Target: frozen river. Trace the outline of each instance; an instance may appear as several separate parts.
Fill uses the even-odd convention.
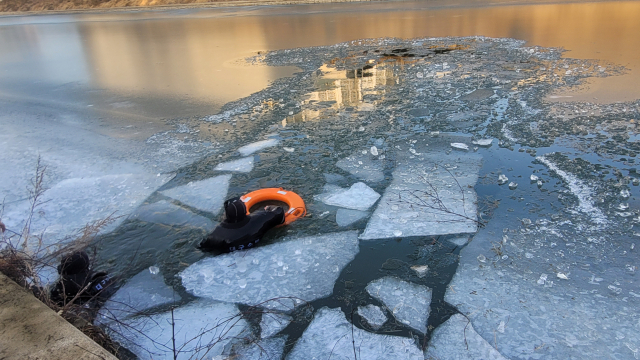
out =
[[[559,359],[640,359],[640,286],[636,280],[639,225],[637,164],[640,112],[640,48],[638,44],[640,2],[620,2],[512,5],[468,3],[455,5],[411,2],[381,2],[249,8],[190,9],[0,17],[0,132],[2,219],[9,229],[20,232],[29,211],[29,184],[39,155],[46,168],[44,203],[36,210],[31,229],[49,244],[66,241],[86,224],[112,215],[121,216],[96,239],[98,267],[120,276],[122,286],[96,320],[139,358],[174,358],[173,337],[180,358],[307,359]],[[195,246],[220,220],[223,199],[266,187],[283,187],[297,192],[306,202],[309,216],[269,233],[262,246],[248,251],[219,255],[200,252]]]

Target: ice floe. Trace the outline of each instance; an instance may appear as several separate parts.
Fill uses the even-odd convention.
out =
[[[358,315],[362,317],[373,330],[378,330],[388,319],[387,317],[381,308],[372,304],[366,306],[362,306],[358,307],[357,311]]]
[[[109,298],[101,308],[96,319],[96,323],[109,323],[115,321],[121,321],[131,316],[154,307],[174,303],[178,303],[181,299],[180,295],[173,291],[173,289],[166,285],[160,272],[153,270],[155,275],[149,269],[145,269],[126,282],[114,295]]]
[[[365,152],[365,154],[357,153],[340,160],[336,164],[336,166],[352,174],[362,180],[370,182],[378,182],[384,180],[383,165],[382,160],[372,159],[368,152]]]
[[[271,309],[289,310],[302,301],[310,301],[330,295],[333,291],[334,284],[343,268],[352,260],[359,251],[357,232],[349,231],[308,237],[280,242],[244,251],[207,258],[197,262],[180,273],[183,284],[187,291],[196,296],[211,298],[216,300],[262,306]],[[281,297],[291,297],[296,299],[285,299]]]
[[[269,311],[265,311],[262,315],[260,324],[261,332],[261,337],[264,338],[270,337],[278,333],[283,329],[288,326],[291,321],[292,321],[292,317],[288,315],[282,313]]]
[[[188,184],[161,191],[159,192],[166,196],[174,199],[194,208],[216,214],[221,210],[223,203],[226,198],[231,176],[227,174],[213,177],[204,180],[189,182]]]
[[[336,223],[342,227],[347,226],[360,220],[368,216],[368,213],[363,211],[348,209],[344,209],[340,208],[336,213]]]
[[[241,336],[247,332],[247,323],[242,317],[236,305],[201,299],[174,310],[158,314],[133,318],[120,323],[111,324],[107,331],[111,336],[129,349],[141,359],[174,359],[173,340],[174,336],[177,359],[188,359],[210,357],[222,354],[226,347],[240,340]],[[171,326],[173,320],[176,326]]]
[[[351,209],[364,211],[368,209],[380,198],[380,195],[364,183],[360,182],[354,184],[348,189],[344,189],[334,185],[329,184],[324,188],[325,192],[315,197],[326,204]]]
[[[380,279],[373,281],[367,285],[366,290],[371,296],[383,302],[396,319],[400,322],[425,334],[429,315],[432,292],[430,288],[404,281],[394,277],[385,277]]]
[[[219,164],[213,169],[217,171],[222,171],[241,172],[246,173],[250,172],[253,168],[254,164],[254,156],[249,156],[240,159]]]
[[[278,360],[282,359],[287,338],[288,337],[284,336],[283,337],[271,338],[252,343],[248,346],[244,347],[237,351],[235,355],[228,359],[241,360]]]
[[[375,239],[402,236],[418,236],[476,232],[477,227],[476,218],[476,194],[471,187],[476,183],[481,162],[481,157],[474,154],[459,155],[440,153],[424,154],[421,161],[400,161],[393,173],[393,180],[384,193],[360,238],[365,239]]]
[[[472,144],[479,145],[477,146],[488,147],[492,145],[493,139],[480,139],[472,141]]]
[[[490,360],[507,360],[475,331],[469,321],[463,315],[457,314],[453,314],[446,322],[442,324],[433,332],[429,346],[425,352],[425,360],[451,359],[452,360],[473,360],[477,359]]]
[[[405,338],[396,336],[373,334],[351,325],[347,320],[343,312],[339,309],[330,309],[325,307],[318,310],[315,315],[313,320],[286,358],[288,360],[316,360],[333,358],[338,359],[351,359],[356,352],[358,358],[376,360],[400,359],[415,360],[424,360],[424,355],[413,339]]]
[[[276,139],[268,139],[248,144],[238,149],[238,150],[242,156],[247,156],[261,150],[271,147],[275,146],[280,142]]]
[[[165,200],[161,200],[157,202],[140,206],[130,217],[130,219],[136,219],[142,221],[174,226],[188,226],[205,229],[207,231],[211,231],[214,227],[214,223],[209,219],[194,213],[181,207],[175,205]]]

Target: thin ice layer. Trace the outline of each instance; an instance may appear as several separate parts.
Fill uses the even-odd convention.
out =
[[[342,227],[347,226],[360,220],[366,217],[368,213],[363,211],[347,209],[340,208],[336,213],[336,223]]]
[[[180,295],[174,292],[173,289],[166,285],[161,273],[151,274],[149,270],[145,269],[127,281],[101,308],[96,320],[97,323],[108,323],[114,321],[119,321],[143,311],[154,307],[172,303],[178,303],[181,299]]]
[[[121,343],[143,360],[173,359],[174,352],[173,341],[175,333],[175,346],[178,360],[210,358],[221,354],[228,344],[236,342],[248,331],[246,322],[235,305],[210,301],[202,299],[176,309],[172,312],[166,312],[145,317],[132,318],[120,323],[111,324],[107,331],[113,338]],[[172,318],[176,325],[172,327]]]
[[[444,323],[439,326],[433,333],[429,346],[425,352],[425,360],[451,359],[452,360],[473,360],[477,359],[490,360],[507,360],[474,330],[470,322],[463,315],[455,314]]]
[[[253,168],[254,162],[254,156],[249,156],[240,159],[228,162],[218,164],[213,170],[219,171],[223,171],[240,172],[246,173],[250,172]]]
[[[278,333],[283,329],[289,325],[292,320],[291,316],[281,313],[277,312],[265,311],[262,315],[260,324],[261,332],[261,337],[266,338],[270,337]]]
[[[393,181],[385,191],[360,239],[374,239],[398,237],[437,235],[459,233],[472,233],[477,230],[476,195],[473,188],[478,178],[478,174],[481,164],[481,157],[473,154],[460,154],[432,153],[423,155],[418,159],[406,159],[399,163],[393,174]]]
[[[199,181],[189,182],[188,184],[162,191],[160,193],[200,210],[209,212],[216,214],[221,210],[223,202],[226,198],[231,175],[221,175]]]
[[[237,360],[281,360],[287,338],[288,337],[284,336],[282,337],[264,339],[256,343],[252,343],[248,346],[240,349],[232,359]]]
[[[350,231],[297,239],[204,259],[190,266],[180,273],[183,285],[187,291],[196,296],[210,298],[217,300],[252,305],[258,305],[272,309],[288,310],[301,301],[312,301],[332,294],[334,285],[341,271],[355,256],[359,252],[357,232]],[[283,297],[293,297],[288,299],[277,299]]]
[[[362,180],[370,182],[379,182],[384,180],[383,165],[382,160],[377,159],[373,159],[371,155],[368,152],[364,154],[357,153],[340,160],[336,163],[336,166],[348,172]]]
[[[373,334],[353,326],[347,320],[343,312],[339,309],[331,309],[324,307],[317,311],[312,321],[286,358],[288,360],[352,359],[354,355],[354,345],[358,359],[379,360],[386,360],[390,359],[399,360],[424,360],[424,356],[413,339],[405,338],[396,336]]]
[[[367,285],[366,290],[371,296],[383,302],[396,319],[400,322],[423,333],[426,333],[427,320],[429,316],[432,293],[431,289],[427,287],[407,282],[394,277],[385,277],[371,282]]]
[[[344,189],[333,185],[325,186],[325,190],[329,190],[329,191],[316,197],[326,204],[351,209],[364,211],[368,209],[377,201],[380,195],[364,183],[359,182],[354,184],[348,189]]]
[[[371,327],[373,330],[377,330],[388,320],[386,315],[384,313],[381,308],[372,304],[365,306],[361,306],[357,308],[358,315],[362,317]]]
[[[275,146],[280,142],[276,139],[268,139],[248,144],[238,149],[238,150],[242,156],[246,156],[261,150],[271,147]]]
[[[175,205],[165,200],[161,200],[157,202],[141,206],[130,217],[130,219],[136,219],[147,222],[150,222],[172,226],[188,226],[202,228],[208,231],[212,230],[214,226],[212,221],[183,208]]]

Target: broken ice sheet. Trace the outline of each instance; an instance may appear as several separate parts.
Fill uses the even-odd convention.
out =
[[[367,154],[357,153],[355,154],[340,160],[336,164],[336,166],[348,172],[362,180],[375,183],[384,180],[383,165],[382,161],[371,159],[371,155]]]
[[[254,156],[249,156],[240,159],[219,164],[213,169],[217,171],[222,171],[241,172],[246,173],[250,172],[253,168],[254,162]]]
[[[268,139],[248,144],[238,149],[238,150],[242,156],[246,156],[261,150],[271,147],[275,146],[280,142],[276,139]]]
[[[424,355],[413,339],[395,336],[374,334],[358,328],[349,323],[341,309],[330,309],[325,307],[317,310],[313,320],[287,356],[287,360],[351,359],[354,355],[354,347],[359,359],[384,360],[395,359],[424,360]]]
[[[130,216],[130,219],[137,219],[141,221],[149,222],[173,226],[188,226],[205,229],[205,230],[209,231],[213,230],[214,225],[212,221],[183,208],[175,205],[165,200],[161,200],[157,202],[141,206]]]
[[[425,360],[438,359],[464,360],[469,359],[498,360],[507,360],[473,329],[473,327],[463,315],[455,314],[444,323],[434,330],[429,346],[425,352]]]
[[[428,287],[407,282],[394,277],[385,277],[371,282],[367,285],[366,290],[371,296],[383,302],[396,319],[400,322],[423,333],[426,333],[427,320],[429,316],[432,290]]]
[[[264,338],[270,337],[276,334],[289,325],[292,320],[291,316],[282,313],[270,311],[266,311],[262,313],[262,318],[260,323],[261,333],[261,337]]]
[[[190,182],[188,184],[161,191],[159,193],[179,201],[187,205],[203,211],[211,212],[212,214],[216,214],[221,210],[223,203],[226,198],[231,175],[220,175],[203,180]]]
[[[228,358],[228,359],[239,360],[277,360],[282,359],[287,336],[266,339],[256,342],[254,342],[238,350],[234,356]]]
[[[371,327],[373,330],[377,330],[388,320],[386,316],[381,308],[372,304],[366,306],[362,306],[358,307],[357,311],[358,315],[362,317]]]
[[[347,226],[360,220],[366,217],[368,213],[363,211],[347,209],[340,208],[336,213],[336,223],[342,227]]]
[[[107,332],[111,337],[125,346],[141,359],[174,359],[173,338],[175,333],[175,344],[177,359],[200,359],[213,357],[222,354],[226,346],[236,342],[248,331],[246,322],[235,305],[200,299],[171,311],[158,314],[127,319],[122,322],[110,324]],[[172,318],[176,325],[172,327]]]
[[[424,160],[419,161],[408,159],[399,162],[393,173],[393,180],[384,193],[360,238],[367,239],[394,238],[397,231],[401,231],[402,236],[418,236],[469,233],[474,233],[477,229],[476,193],[472,190],[477,180],[482,158],[474,154],[449,154],[435,152],[424,156]]]
[[[330,295],[333,291],[334,284],[343,268],[352,260],[359,251],[357,231],[349,231],[301,238],[258,247],[244,251],[206,258],[190,266],[179,274],[186,290],[195,296],[211,298],[216,300],[261,306],[269,309],[290,310],[302,301],[310,301]]]
[[[334,185],[325,186],[325,193],[318,195],[316,198],[326,204],[351,209],[364,211],[368,209],[377,201],[380,195],[364,183],[359,182],[354,184],[348,189],[344,189]]]
[[[179,302],[182,298],[173,289],[166,285],[163,278],[162,273],[152,274],[149,269],[145,269],[130,279],[112,296],[105,303],[101,308],[96,319],[96,323],[109,323],[115,321],[119,321],[148,309],[162,305]]]

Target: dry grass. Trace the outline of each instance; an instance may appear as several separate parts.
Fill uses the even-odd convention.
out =
[[[103,9],[129,7],[143,7],[165,5],[176,5],[199,4],[212,3],[224,1],[234,1],[232,0],[4,0],[0,2],[0,12],[10,12],[43,11],[60,10]]]

